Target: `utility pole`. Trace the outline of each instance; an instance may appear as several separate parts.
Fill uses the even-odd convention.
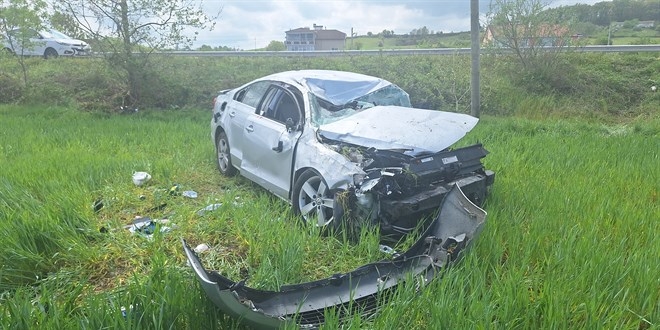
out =
[[[352,51],[353,47],[353,42],[354,36],[353,27],[351,27],[351,43],[350,48]]]
[[[471,116],[479,118],[480,114],[480,41],[479,34],[480,30],[479,23],[479,0],[471,0]]]

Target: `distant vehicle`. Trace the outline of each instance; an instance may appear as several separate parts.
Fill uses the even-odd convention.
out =
[[[30,29],[15,29],[8,31],[6,36],[2,36],[2,44],[5,51],[13,54],[25,56],[42,56],[45,58],[52,58],[60,56],[83,56],[91,54],[91,48],[87,42],[72,38],[56,30],[52,29],[41,31]]]

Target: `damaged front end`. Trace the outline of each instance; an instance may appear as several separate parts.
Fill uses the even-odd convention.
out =
[[[385,100],[367,95],[354,102],[338,107],[351,114],[335,117],[337,112],[317,110],[322,114],[330,112],[324,116],[318,115],[317,140],[326,147],[344,156],[346,160],[361,170],[353,176],[353,185],[335,201],[337,215],[341,215],[351,226],[380,225],[383,234],[406,234],[419,226],[419,219],[434,212],[452,185],[458,185],[475,204],[482,205],[489,188],[494,182],[495,172],[484,169],[481,161],[488,153],[481,144],[458,148],[451,148],[478,123],[478,118],[463,114],[390,105],[387,101],[394,95],[398,95],[395,89],[389,91]],[[332,106],[317,106],[323,110]],[[365,103],[358,100],[372,100]]]
[[[364,170],[365,174],[355,178],[355,187],[351,187],[344,195],[338,195],[345,201],[336,201],[338,218],[343,217],[358,219],[364,223],[379,224],[382,232],[386,234],[407,234],[417,227],[420,219],[434,211],[453,186],[459,186],[465,195],[475,204],[479,206],[483,204],[489,188],[494,182],[495,172],[484,169],[481,161],[488,153],[481,144],[455,149],[449,149],[436,153],[427,153],[414,157],[397,150],[381,150],[325,141],[327,146],[344,155],[352,162],[356,163]]]
[[[386,293],[395,289],[407,279],[422,278],[424,284],[441,274],[441,270],[460,258],[463,252],[478,235],[485,223],[486,212],[471,202],[463,193],[458,185],[454,185],[445,196],[437,216],[413,246],[405,252],[391,259],[368,264],[348,273],[334,275],[328,278],[306,283],[282,286],[279,291],[269,291],[253,289],[244,285],[244,281],[235,282],[221,275],[217,272],[204,269],[198,256],[183,242],[184,251],[203,289],[211,300],[225,313],[240,320],[246,324],[259,328],[278,328],[288,323],[294,323],[301,327],[317,327],[323,323],[326,310],[335,309],[341,318],[349,318],[351,313],[359,312],[363,315],[372,315],[387,297]]]

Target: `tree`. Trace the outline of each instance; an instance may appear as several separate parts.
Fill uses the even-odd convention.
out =
[[[549,60],[551,56],[565,49],[566,43],[570,36],[570,32],[566,21],[555,17],[554,12],[545,10],[551,2],[542,0],[493,0],[488,17],[488,26],[485,37],[494,46],[500,49],[507,49],[515,54],[523,68],[529,67],[532,59],[543,56],[545,60]]]
[[[281,41],[272,40],[265,49],[267,51],[282,51],[286,50],[286,48],[285,44]]]
[[[412,31],[409,34],[409,35],[414,36],[426,36],[430,34],[432,34],[432,30],[431,33],[428,28],[425,26],[422,27],[417,29],[410,30]]]
[[[55,29],[67,35],[80,39],[85,39],[90,40],[90,35],[84,31],[76,21],[74,17],[64,12],[55,12],[49,17],[50,25]]]
[[[6,33],[8,42],[11,49],[7,52],[13,52],[18,51],[16,58],[22,70],[23,82],[24,86],[28,88],[28,82],[27,67],[22,53],[23,49],[31,47],[29,38],[33,30],[39,30],[43,28],[42,20],[46,15],[46,3],[42,0],[0,0],[0,32]],[[14,33],[7,33],[12,30]]]
[[[127,90],[121,101],[122,106],[133,107],[139,105],[141,93],[145,87],[142,83],[147,77],[145,70],[151,59],[151,55],[158,50],[189,47],[198,35],[192,30],[203,29],[213,29],[213,17],[209,17],[202,11],[201,3],[196,0],[53,0],[55,11],[73,18],[81,30],[95,41],[96,50],[113,66],[118,68],[127,86]]]

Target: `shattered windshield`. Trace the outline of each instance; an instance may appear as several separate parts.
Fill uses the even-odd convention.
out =
[[[411,107],[409,96],[404,90],[395,85],[389,85],[349,101],[343,104],[334,104],[315,95],[310,93],[311,109],[311,121],[317,126],[331,123],[359,112],[366,109],[376,106],[390,105],[407,107]]]

